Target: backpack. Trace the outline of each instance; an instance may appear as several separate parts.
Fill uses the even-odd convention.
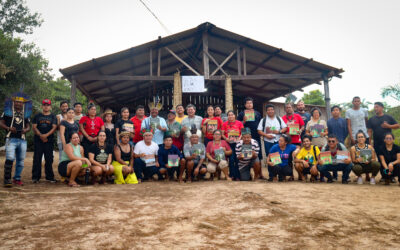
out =
[[[264,117],[262,121],[263,132],[264,130],[265,132],[266,117]],[[278,116],[276,116],[277,119],[279,123],[280,129],[282,129],[282,122],[280,117]]]

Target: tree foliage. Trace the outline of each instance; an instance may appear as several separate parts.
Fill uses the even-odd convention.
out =
[[[24,0],[0,0],[0,29],[4,32],[12,35],[16,33],[21,34],[32,34],[35,27],[39,27],[43,21],[39,13],[31,13],[26,4]]]
[[[398,101],[400,101],[400,84],[393,84],[395,85],[390,85],[383,88],[382,88],[381,92],[381,96],[384,98],[388,96],[393,98]]]
[[[318,105],[325,105],[325,102],[323,93],[319,90],[313,90],[308,93],[305,93],[303,97],[302,96],[302,100],[305,104]]]

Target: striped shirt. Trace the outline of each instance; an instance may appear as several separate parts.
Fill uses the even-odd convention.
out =
[[[257,141],[253,139],[251,139],[251,142],[252,150],[255,151],[255,152],[257,156],[260,150],[260,147]],[[243,143],[243,140],[240,140],[236,145],[236,154],[238,158],[241,155]],[[239,169],[240,169],[246,166],[250,163],[252,159],[241,159],[243,160],[238,160]]]

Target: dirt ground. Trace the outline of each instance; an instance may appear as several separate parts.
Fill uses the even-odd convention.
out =
[[[149,182],[136,185],[119,185],[85,186],[78,188],[70,188],[61,183],[53,184],[43,182],[34,185],[30,183],[32,163],[32,154],[28,153],[23,174],[24,186],[10,189],[0,188],[0,249],[218,249],[361,249],[399,249],[400,227],[400,188],[396,183],[389,186],[365,184],[361,186],[353,182],[347,185],[338,184],[289,182],[285,183],[208,181],[183,184],[172,182]],[[4,157],[4,153],[0,157],[0,180],[2,184]],[[56,164],[53,171],[58,174]]]

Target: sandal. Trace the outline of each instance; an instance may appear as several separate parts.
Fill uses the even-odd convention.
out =
[[[80,187],[80,185],[76,183],[68,183],[68,186],[71,187]]]

